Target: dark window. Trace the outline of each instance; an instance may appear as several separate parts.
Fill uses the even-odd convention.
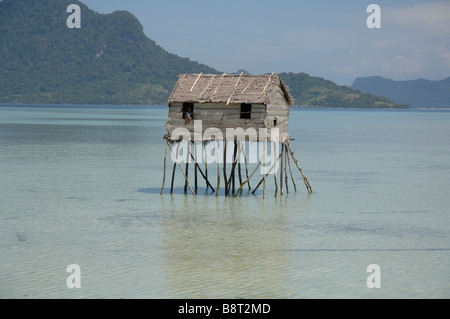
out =
[[[192,103],[183,103],[182,112],[182,118],[187,122],[191,122],[189,121],[193,120],[194,114],[194,104]]]
[[[243,103],[241,104],[240,117],[242,119],[251,119],[251,111],[252,105],[248,103]]]

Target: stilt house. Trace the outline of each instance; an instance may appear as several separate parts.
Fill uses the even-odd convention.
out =
[[[183,174],[185,180],[184,191],[189,187],[192,193],[196,194],[198,186],[197,179],[198,171],[206,182],[206,189],[210,189],[218,195],[220,186],[221,172],[223,170],[224,189],[227,196],[241,194],[245,183],[250,190],[250,180],[260,165],[264,167],[263,177],[252,193],[254,193],[263,182],[265,198],[266,178],[272,171],[276,187],[275,196],[278,190],[277,173],[280,172],[279,182],[281,195],[283,195],[283,184],[288,193],[288,166],[292,182],[296,191],[296,186],[290,162],[289,154],[301,173],[308,193],[312,193],[312,189],[307,179],[299,165],[289,144],[288,119],[290,111],[289,106],[293,101],[288,89],[277,74],[266,75],[220,74],[184,74],[180,76],[168,100],[169,111],[166,126],[167,132],[164,138],[167,144],[164,162],[164,172],[161,196],[163,192],[165,179],[167,152],[169,148],[174,159],[170,192],[172,193],[174,184],[174,177],[177,164]],[[281,144],[270,168],[266,166],[265,158],[260,159],[254,171],[249,175],[245,145],[246,140],[263,143],[264,147],[269,143],[273,142],[274,148],[277,143]],[[214,154],[217,158],[217,186],[215,190],[208,178],[208,168],[205,161],[204,172],[199,164],[197,148],[199,144],[206,145],[214,140],[217,145],[217,150]],[[177,128],[189,133],[189,141],[185,154],[186,162],[185,169],[174,156],[173,144],[177,145],[176,155],[181,142],[185,138],[176,133]],[[252,130],[257,134],[251,138],[244,134],[230,140],[226,130],[233,129]],[[189,161],[194,160],[195,191],[189,183]],[[214,135],[204,134],[207,129],[218,129],[222,134]],[[227,145],[234,142],[234,150],[231,155],[227,155]],[[245,182],[242,177],[241,170],[241,163],[245,163],[246,177]],[[260,131],[278,131],[276,135],[268,134],[260,135]],[[235,175],[236,171],[239,179],[235,190]],[[197,122],[201,122],[201,133],[196,126]],[[223,161],[219,159],[219,154],[223,155]],[[227,169],[227,162],[232,164]]]
[[[168,120],[166,125],[167,131],[166,139],[170,140],[174,129],[183,127],[194,133],[194,121],[185,121],[185,115],[188,111],[192,112],[194,120],[202,120],[202,131],[212,127],[220,129],[225,137],[225,128],[240,128],[244,129],[253,128],[257,130],[261,128],[278,128],[280,141],[285,142],[289,141],[288,126],[289,106],[294,100],[278,75],[261,75],[227,74],[218,75],[208,74],[185,74],[179,76],[178,82],[169,98],[169,111]]]

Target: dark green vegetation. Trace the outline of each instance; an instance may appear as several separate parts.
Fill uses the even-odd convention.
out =
[[[386,98],[368,93],[363,94],[359,91],[346,86],[340,86],[331,81],[316,77],[312,77],[305,73],[281,73],[280,76],[283,81],[290,89],[291,94],[294,96],[296,105],[310,106],[333,107],[358,108],[409,108],[405,103],[400,105]]]
[[[144,34],[142,25],[131,13],[124,11],[117,11],[111,14],[98,14],[77,0],[5,0],[0,3],[0,102],[15,103],[124,104],[165,105],[180,73],[220,73],[213,68],[167,52]],[[385,98],[362,93],[345,86],[339,86],[332,82],[305,74],[284,73],[280,75],[290,88],[297,104],[313,106],[336,107],[406,107],[406,105],[398,105]],[[65,23],[69,15],[66,10],[69,4],[78,4],[81,8],[81,29],[69,29]]]
[[[169,53],[144,35],[142,25],[130,12],[120,11],[109,14],[99,14],[89,9],[79,1],[71,0],[4,0],[0,5],[0,102],[49,103],[102,104],[165,104],[177,80],[177,75],[183,73],[214,73],[218,71],[205,65]],[[67,6],[73,3],[81,6],[81,29],[69,29],[65,23],[70,13],[66,13]]]
[[[416,108],[450,108],[450,77],[447,78],[440,81],[433,81],[422,79],[411,81],[395,81],[380,77],[366,77],[364,78],[357,78],[352,85],[352,87],[363,92],[368,92],[385,96],[398,103],[407,103]]]

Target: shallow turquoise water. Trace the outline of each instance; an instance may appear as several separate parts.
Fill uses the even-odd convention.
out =
[[[165,146],[162,139],[167,112],[166,107],[16,107],[0,106],[0,297],[5,298],[450,298],[450,290],[450,112],[420,111],[292,109],[289,130],[294,140],[291,145],[314,190],[313,195],[308,195],[298,171],[294,171],[298,190],[282,197],[274,195],[273,179],[268,179],[265,201],[261,189],[254,195],[248,194],[238,198],[214,197],[201,182],[198,196],[184,195],[181,174],[176,175],[174,195],[170,195],[168,189],[160,196]],[[68,289],[66,266],[77,263],[81,270],[81,289]],[[368,289],[366,267],[377,263],[381,270],[381,289]]]

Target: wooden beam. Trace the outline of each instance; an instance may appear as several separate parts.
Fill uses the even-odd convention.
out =
[[[187,184],[193,195],[195,195],[195,193],[193,189],[191,187],[188,181],[188,179],[184,171],[182,166],[181,165],[178,161],[176,157],[177,156],[173,156],[173,150],[168,141],[167,144],[168,145],[172,155],[176,163],[180,168],[185,178]]]
[[[192,91],[196,85],[202,75],[202,72],[201,72],[196,79],[189,92],[193,92]]]
[[[232,97],[234,94],[238,84],[243,74],[243,73],[242,71],[236,83],[235,82],[235,86],[228,100],[227,101],[226,105],[229,105],[230,102]]]
[[[255,78],[251,79],[251,80],[247,86],[245,87],[241,93],[242,94],[248,89],[250,85],[254,82]]]
[[[165,182],[166,170],[166,164],[167,154],[168,146],[166,145],[164,160],[164,167],[163,178],[161,190],[160,195],[164,194],[163,193],[164,186]]]
[[[265,92],[266,90],[271,81],[273,74],[274,76],[274,71],[269,77],[268,81],[265,86],[262,93],[259,95],[262,96]]]

